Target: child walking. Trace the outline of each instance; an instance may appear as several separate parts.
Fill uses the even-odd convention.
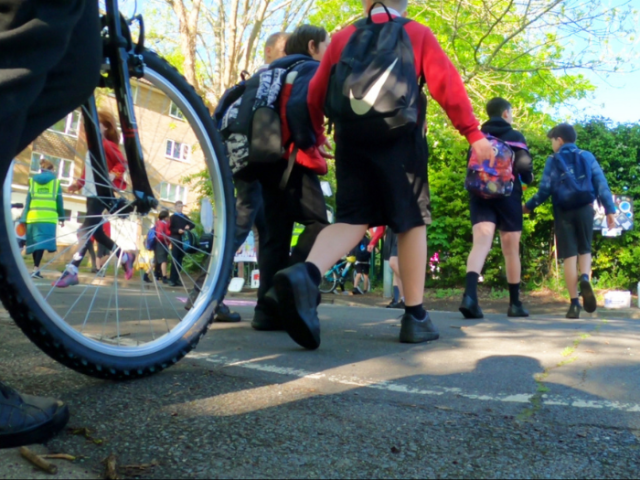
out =
[[[295,265],[278,273],[274,283],[285,328],[294,341],[310,350],[320,346],[320,327],[317,310],[321,277],[343,254],[359,242],[369,227],[388,225],[398,236],[398,255],[406,306],[400,333],[400,342],[417,343],[439,339],[439,334],[423,305],[427,257],[426,226],[431,220],[427,172],[428,152],[425,134],[426,98],[419,87],[424,79],[433,97],[443,108],[459,132],[464,135],[480,157],[493,161],[493,151],[488,141],[481,132],[461,78],[429,28],[414,21],[405,20],[408,0],[387,0],[376,2],[365,0],[363,6],[368,18],[348,27],[335,35],[310,86],[308,97],[310,113],[316,131],[317,145],[325,145],[323,126],[326,100],[331,109],[327,114],[335,125],[337,197],[336,224],[327,227],[319,236],[306,262]],[[389,115],[384,117],[379,113],[385,108]]]
[[[547,135],[551,142],[554,153],[547,160],[538,192],[523,207],[523,213],[530,213],[550,197],[552,198],[558,254],[564,261],[565,282],[570,296],[571,302],[566,318],[575,319],[579,318],[582,307],[579,300],[579,293],[583,298],[585,311],[589,313],[594,312],[597,307],[595,295],[590,282],[594,215],[593,202],[597,199],[604,207],[609,229],[615,228],[615,219],[616,207],[606,179],[602,170],[594,155],[590,152],[579,149],[576,144],[577,136],[575,129],[570,124],[562,123],[551,129]],[[578,279],[578,264],[581,274]]]

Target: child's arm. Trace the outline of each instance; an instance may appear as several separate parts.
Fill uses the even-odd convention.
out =
[[[518,149],[515,153],[515,158],[514,162],[515,172],[520,175],[522,182],[528,185],[533,182],[533,162],[532,158],[530,154],[527,150],[522,149]]]
[[[334,53],[336,42],[332,42],[329,46],[314,76],[309,85],[307,99],[309,112],[313,129],[316,136],[316,146],[320,146],[324,145],[326,141],[326,137],[324,133],[324,106],[330,78],[333,65],[337,62],[334,59]]]
[[[551,155],[547,160],[537,193],[525,204],[526,208],[530,211],[532,211],[547,200],[551,195],[551,177],[553,157]]]
[[[604,208],[607,215],[614,214],[616,213],[616,208],[611,191],[608,185],[608,183],[601,167],[593,155],[589,152],[584,152],[583,150],[582,155],[587,155],[590,160],[592,173],[592,182],[596,192],[597,197]]]

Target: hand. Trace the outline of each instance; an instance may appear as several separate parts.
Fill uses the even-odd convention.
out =
[[[370,254],[371,253],[374,251],[375,246],[374,245],[371,245],[367,246],[367,250]]]
[[[60,221],[59,223],[60,227],[64,227],[65,226],[65,222],[64,221]]]
[[[190,226],[187,225],[185,228],[185,230],[190,230]]]
[[[178,232],[180,235],[184,234],[184,230],[180,229],[179,228]]]
[[[531,212],[531,210],[524,204],[523,203],[522,210],[523,214],[530,214]]]
[[[484,138],[473,143],[471,146],[479,161],[490,160],[490,166],[493,167],[495,162],[495,153],[491,144],[488,139]]]
[[[76,182],[68,187],[68,192],[70,193],[74,193],[79,191],[80,189],[79,185]]]
[[[318,147],[319,152],[322,157],[326,159],[333,159],[334,157],[332,153],[329,152],[333,149],[328,139],[325,139],[325,140],[322,145]]]
[[[606,218],[608,229],[612,230],[616,228],[616,224],[615,220],[616,214],[608,214],[607,213]]]

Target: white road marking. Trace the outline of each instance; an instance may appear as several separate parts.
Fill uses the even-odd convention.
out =
[[[518,394],[504,394],[482,395],[463,392],[460,388],[455,388],[435,386],[429,389],[421,389],[408,386],[392,381],[383,381],[359,378],[355,376],[333,375],[328,375],[321,372],[312,372],[304,370],[261,363],[260,359],[247,360],[233,359],[217,355],[190,353],[187,358],[204,360],[211,363],[225,367],[233,367],[311,380],[318,380],[327,381],[335,384],[416,395],[433,396],[440,396],[448,394],[477,401],[525,404],[529,404],[534,394],[530,393]],[[543,404],[549,406],[561,406],[586,409],[604,409],[632,413],[640,413],[640,404],[624,403],[602,400],[567,399],[557,396],[542,395]]]

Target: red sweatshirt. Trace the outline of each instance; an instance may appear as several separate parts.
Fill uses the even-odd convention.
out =
[[[157,241],[167,246],[170,244],[170,239],[171,233],[169,225],[169,222],[161,220],[157,220],[155,224],[155,228],[156,236]]]
[[[119,148],[114,142],[103,138],[103,145],[109,173],[114,175],[113,185],[120,190],[125,190],[127,186],[124,176],[127,168],[127,162]],[[81,177],[78,181],[78,185],[82,188],[85,184],[85,171],[84,168]],[[96,183],[100,182],[97,178]]]
[[[471,143],[485,137],[479,129],[479,123],[474,114],[473,109],[461,77],[439,44],[435,36],[429,28],[417,22],[411,22],[404,27],[413,45],[417,77],[425,78],[431,96],[441,105],[457,130]],[[309,87],[308,100],[311,118],[320,146],[324,141],[324,105],[332,67],[338,63],[342,52],[357,27],[351,25],[334,35],[317,72]],[[373,14],[373,20],[376,24],[388,21],[387,13]]]

